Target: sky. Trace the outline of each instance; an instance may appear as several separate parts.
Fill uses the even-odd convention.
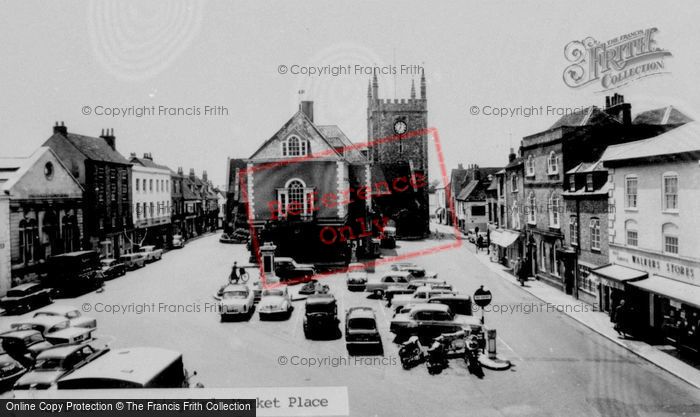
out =
[[[151,152],[156,162],[175,168],[206,170],[216,186],[225,184],[226,157],[247,158],[295,113],[300,99],[314,101],[315,121],[320,124],[337,124],[353,142],[367,141],[366,115],[368,74],[355,68],[420,65],[426,70],[429,126],[438,130],[448,170],[460,163],[502,167],[507,161],[508,148],[518,147],[521,137],[547,129],[559,116],[551,114],[518,115],[502,117],[484,115],[485,106],[510,108],[529,107],[577,108],[594,104],[603,107],[606,94],[620,93],[632,104],[632,113],[673,104],[696,120],[699,116],[700,46],[700,3],[696,1],[573,2],[553,1],[403,1],[295,1],[261,2],[186,0],[156,1],[72,1],[50,2],[1,0],[0,31],[3,40],[0,44],[0,156],[28,156],[50,136],[55,121],[63,121],[71,132],[98,137],[102,128],[114,128],[118,150],[123,154]],[[655,26],[657,45],[673,54],[665,60],[665,73],[636,81],[606,93],[593,86],[571,88],[563,82],[564,69],[570,64],[563,54],[567,43],[589,37],[602,41]],[[419,81],[417,73],[378,75],[381,98],[408,98],[412,80]],[[135,109],[153,107],[199,109],[200,115],[106,115],[111,108]],[[350,74],[292,75],[291,69],[351,65]],[[202,114],[206,106],[224,106],[229,115]],[[434,151],[431,156],[431,175],[438,173]],[[480,110],[477,116],[470,112],[474,105]]]

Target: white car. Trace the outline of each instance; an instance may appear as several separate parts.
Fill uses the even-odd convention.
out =
[[[404,294],[396,295],[389,301],[389,305],[398,311],[402,307],[406,305],[413,304],[427,303],[431,297],[447,294],[453,294],[453,292],[449,290],[439,289],[434,289],[429,286],[424,286],[419,288],[412,294]]]
[[[83,316],[81,311],[73,306],[57,304],[53,304],[35,312],[33,316],[35,318],[45,316],[53,316],[64,317],[70,321],[70,326],[73,327],[92,328],[93,329],[97,327],[96,319],[91,317]]]
[[[161,259],[163,253],[163,249],[158,249],[152,245],[148,245],[140,247],[139,252],[144,256],[145,262],[154,262]]]
[[[23,320],[23,321],[12,323],[10,327],[13,331],[34,330],[41,332],[44,337],[52,333],[69,328],[70,324],[69,320],[63,317],[55,316],[40,316]]]
[[[346,278],[346,283],[348,290],[353,291],[355,290],[364,291],[365,287],[367,283],[368,275],[365,269],[365,265],[361,263],[350,263],[348,267]]]
[[[426,270],[426,269],[415,264],[408,262],[393,263],[390,268],[393,271],[403,271],[410,272],[413,278],[420,279],[436,279],[438,275],[436,272]]]
[[[378,277],[374,277],[368,280],[365,287],[365,291],[373,294],[377,298],[382,298],[388,288],[393,286],[398,287],[408,287],[412,278],[413,278],[409,271],[389,271]]]
[[[290,294],[286,286],[277,286],[263,289],[258,307],[260,319],[262,320],[276,316],[281,316],[286,318],[290,317],[293,308]]]
[[[251,316],[254,310],[254,297],[253,292],[245,284],[232,284],[225,287],[220,291],[220,295],[216,297],[219,301],[219,310],[222,322],[228,317],[245,316]]]
[[[174,248],[183,248],[185,244],[184,239],[182,235],[177,234],[172,236],[171,247]]]

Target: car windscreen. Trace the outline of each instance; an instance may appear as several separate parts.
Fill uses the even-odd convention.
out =
[[[267,289],[262,291],[262,296],[282,296],[284,295],[284,291],[279,289]]]
[[[38,359],[35,365],[35,369],[40,370],[59,370],[63,369],[62,364],[62,358],[46,358],[44,359]]]
[[[372,330],[376,328],[376,324],[374,320],[370,318],[351,318],[348,322],[348,328],[353,329]]]
[[[318,313],[333,313],[335,309],[335,305],[331,303],[327,303],[329,304],[307,304],[306,307],[306,312],[307,314]]]
[[[7,297],[20,297],[24,296],[24,291],[20,290],[8,290],[6,294]]]
[[[225,292],[223,295],[223,299],[244,299],[248,296],[246,291],[228,291],[230,292]]]

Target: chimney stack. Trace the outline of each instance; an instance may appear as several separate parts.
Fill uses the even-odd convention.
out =
[[[204,170],[202,174],[202,179],[205,183],[208,182],[208,175],[206,170]]]
[[[185,173],[183,173],[183,169],[182,167],[178,167],[177,170],[177,174],[181,176]]]
[[[463,170],[464,168],[463,164],[461,163],[458,164],[458,169]]]
[[[513,162],[516,158],[516,155],[514,151],[514,147],[513,149],[511,146],[510,151],[508,158],[509,163]]]
[[[153,160],[152,154],[150,152],[148,153],[144,153],[143,156],[144,159],[147,159],[151,161]]]
[[[196,178],[195,177],[195,172],[194,168],[190,168],[189,173],[189,177],[192,179]]]
[[[136,154],[135,152],[131,152],[130,154],[130,158],[136,158]]]
[[[53,133],[56,134],[60,134],[66,137],[67,133],[67,129],[63,122],[60,122],[60,126],[58,121],[56,121],[54,126],[53,129]]]
[[[103,129],[100,137],[114,150],[116,151],[116,140],[114,134],[113,129]]]
[[[300,105],[300,109],[309,119],[312,123],[314,122],[313,111],[313,101],[301,101]]]
[[[616,93],[612,96],[606,96],[606,100],[605,102],[606,106],[605,109],[606,113],[613,117],[621,123],[626,126],[631,125],[631,103],[625,103],[624,96]]]

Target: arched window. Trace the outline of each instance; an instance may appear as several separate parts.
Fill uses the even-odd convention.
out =
[[[630,219],[625,222],[625,234],[626,244],[629,246],[634,246],[634,247],[638,246],[638,236],[637,221]]]
[[[537,223],[536,222],[536,200],[534,192],[531,191],[528,198],[528,223],[533,224]]]
[[[677,255],[679,252],[679,227],[672,223],[666,223],[662,226],[663,246],[663,252],[668,254]]]
[[[309,216],[313,211],[313,189],[307,187],[305,183],[300,179],[295,178],[290,180],[285,184],[284,188],[278,189],[278,201],[279,213],[281,216],[294,215]]]
[[[518,192],[518,185],[517,176],[514,172],[511,176],[511,191],[515,193],[516,192]]]
[[[550,175],[558,174],[559,170],[558,168],[559,163],[559,159],[557,155],[556,155],[554,151],[551,151],[548,158],[547,163],[547,170]]]
[[[282,144],[282,150],[283,156],[289,156],[293,157],[298,156],[305,156],[309,153],[310,149],[310,145],[308,140],[302,139],[295,135],[292,135],[285,140]]]
[[[593,217],[590,221],[589,227],[590,229],[590,239],[591,249],[594,250],[599,251],[601,247],[601,226],[599,218]]]
[[[529,155],[527,159],[526,166],[526,172],[527,176],[535,176],[535,168],[534,159],[532,155]]]
[[[549,226],[555,228],[560,228],[560,222],[561,202],[560,198],[557,194],[553,192],[550,196],[548,205],[549,211]]]

